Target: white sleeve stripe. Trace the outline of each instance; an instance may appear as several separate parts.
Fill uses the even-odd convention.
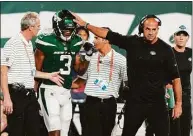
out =
[[[82,45],[83,43],[83,41],[79,41],[81,42],[77,42],[77,43],[72,46],[75,46]]]
[[[56,45],[46,42],[43,41],[39,39],[35,39],[37,40],[35,42],[45,46],[56,46]]]

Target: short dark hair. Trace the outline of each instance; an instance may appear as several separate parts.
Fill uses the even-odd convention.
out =
[[[85,28],[82,26],[81,26],[76,29],[76,33],[77,35],[79,31],[82,30],[83,30],[87,33],[88,37],[90,36],[89,33],[89,31]]]
[[[180,34],[184,34],[185,36],[189,36],[188,32],[184,31],[180,31],[174,34],[175,35],[179,36]]]

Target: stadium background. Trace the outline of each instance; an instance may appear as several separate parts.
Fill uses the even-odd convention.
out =
[[[22,16],[28,11],[35,11],[40,14],[41,24],[41,29],[51,28],[51,18],[55,11],[63,9],[68,9],[74,12],[79,14],[83,19],[92,24],[99,26],[105,26],[109,27],[114,31],[118,32],[124,35],[129,34],[138,34],[138,24],[140,20],[144,15],[149,14],[154,14],[158,16],[162,21],[162,25],[160,28],[159,37],[172,46],[173,44],[173,33],[177,30],[177,26],[184,25],[188,28],[190,35],[191,33],[191,27],[192,5],[192,1],[186,2],[151,2],[153,1],[147,2],[85,2],[48,2],[42,1],[44,2],[1,2],[1,47],[3,47],[5,43],[10,37],[14,35],[20,31],[20,21]],[[124,55],[126,52],[116,46],[113,46],[117,51]],[[80,128],[79,123],[75,117],[76,127],[80,133]],[[143,130],[140,131],[137,136],[142,136]],[[189,47],[191,47],[191,39],[190,37],[188,44]],[[93,35],[91,34],[90,42],[93,40]],[[123,104],[119,104],[119,112]]]

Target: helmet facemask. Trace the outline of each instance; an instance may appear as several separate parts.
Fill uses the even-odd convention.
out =
[[[54,31],[57,37],[58,37],[62,40],[66,42],[72,39],[75,34],[76,27],[76,23],[73,21],[74,17],[68,10],[63,10],[58,12],[53,16],[53,25]]]

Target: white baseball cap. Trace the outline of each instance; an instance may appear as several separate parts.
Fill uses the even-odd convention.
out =
[[[178,33],[183,33],[188,36],[189,36],[189,33],[186,26],[184,25],[180,25],[177,29],[175,33],[173,34],[176,35]]]

